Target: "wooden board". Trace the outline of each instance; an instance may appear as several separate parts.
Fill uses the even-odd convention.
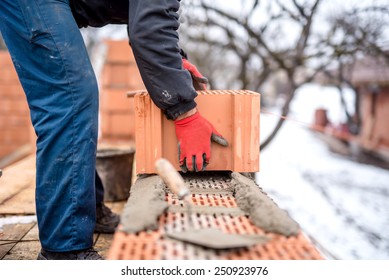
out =
[[[0,259],[3,259],[22,238],[34,227],[35,223],[31,223],[27,224],[16,224],[4,225],[3,228],[3,235],[1,236],[1,240],[2,244],[0,244]]]
[[[0,179],[0,205],[13,197],[17,194],[25,189],[35,185],[35,156],[30,156],[4,169],[2,177]]]
[[[41,248],[40,242],[38,241],[27,241],[25,242],[18,242],[3,258],[3,260],[36,260],[39,252]]]
[[[3,259],[6,260],[36,260],[38,254],[41,248],[41,245],[39,241],[39,233],[38,226],[36,223],[27,233],[8,253]]]
[[[123,209],[125,204],[126,204],[127,200],[123,200],[125,201],[111,202],[107,202],[104,204],[112,210],[112,212],[113,212],[120,215]]]
[[[113,234],[99,234],[94,246],[95,250],[97,250],[101,256],[105,258],[107,254],[113,239]]]
[[[35,226],[33,226],[31,230],[24,236],[22,240],[25,241],[39,241],[39,231],[38,226],[36,223]]]
[[[32,184],[26,188],[22,190],[6,201],[2,204],[0,204],[0,214],[5,215],[35,215],[36,211],[35,204],[35,184]]]

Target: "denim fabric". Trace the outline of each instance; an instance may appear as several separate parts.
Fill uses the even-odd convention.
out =
[[[14,64],[27,97],[33,124],[37,135],[36,186],[36,202],[40,241],[45,250],[56,252],[87,249],[92,246],[95,221],[95,166],[98,118],[98,89],[96,79],[77,25],[73,17],[67,0],[0,0],[0,28],[13,60]]]
[[[95,174],[95,168],[98,116],[98,88],[94,73],[75,19],[81,20],[80,26],[92,25],[101,26],[111,23],[128,23],[128,30],[131,44],[143,81],[155,104],[164,111],[168,118],[173,119],[196,106],[194,99],[197,95],[193,87],[190,73],[183,69],[178,43],[178,16],[179,0],[129,0],[128,11],[121,9],[125,0],[70,0],[79,5],[71,10],[69,0],[0,0],[0,27],[27,97],[37,138],[36,202],[40,239],[43,248],[48,251],[58,252],[91,248],[95,219],[95,203],[102,200],[103,188]]]

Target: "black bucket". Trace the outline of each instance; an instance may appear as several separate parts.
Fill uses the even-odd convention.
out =
[[[97,149],[96,164],[96,169],[102,181],[104,188],[104,200],[109,202],[126,200],[129,196],[132,181],[133,165],[134,155],[135,151],[132,149],[122,150],[124,149]]]

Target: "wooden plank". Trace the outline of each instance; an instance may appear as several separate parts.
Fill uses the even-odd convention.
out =
[[[38,224],[35,224],[32,228],[22,239],[24,241],[39,241],[39,233]]]
[[[0,213],[7,215],[35,215],[36,210],[35,205],[35,184],[32,184],[26,188],[22,190],[14,196],[7,200],[2,204],[0,204]]]
[[[21,240],[8,252],[8,254],[4,256],[3,260],[35,260],[41,248],[41,245],[39,241],[39,231],[38,226],[36,223]]]
[[[12,224],[4,225],[3,228],[3,234],[1,237],[1,241],[18,241],[22,239],[34,226],[37,223],[27,223],[25,224]]]
[[[26,144],[22,146],[15,151],[8,155],[0,159],[0,168],[3,168],[7,166],[11,165],[16,162],[28,156],[32,153],[33,149],[30,144]]]
[[[39,231],[36,223],[32,223],[30,224],[21,224],[5,225],[3,228],[3,232],[0,236],[0,259],[9,260],[35,260],[41,247],[39,240]],[[106,256],[112,242],[113,234],[94,234],[94,239],[95,249],[104,257]],[[124,206],[125,201],[107,203],[113,212],[120,213]],[[15,242],[10,243],[11,240]]]
[[[113,205],[113,202],[104,202],[104,203],[108,208],[112,209]]]
[[[99,233],[94,233],[93,236],[93,243],[94,245],[97,241],[99,236]]]
[[[106,257],[109,249],[111,245],[113,237],[113,234],[99,234],[99,235],[94,247],[96,251],[98,251],[100,255],[104,258]]]
[[[4,225],[3,228],[3,235],[1,236],[0,253],[0,259],[3,259],[7,256],[14,246],[16,246],[18,241],[20,241],[35,224],[36,223],[31,223],[27,224],[14,224]]]
[[[3,170],[3,174],[0,180],[0,205],[17,194],[18,193],[34,184],[35,178],[35,156],[30,156],[4,169]]]
[[[24,242],[18,242],[3,258],[3,260],[36,260],[39,252],[41,248],[40,242],[38,241],[26,241]]]
[[[0,246],[0,259],[1,261],[14,246],[15,246],[16,242],[12,243],[8,243],[1,245]]]
[[[111,210],[115,213],[120,215],[121,214],[125,204],[127,202],[126,200],[124,201],[113,202],[112,201],[111,206],[109,206]]]

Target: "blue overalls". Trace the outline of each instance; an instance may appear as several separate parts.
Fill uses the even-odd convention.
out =
[[[95,192],[95,185],[98,180],[95,176],[95,165],[98,125],[98,85],[77,23],[67,0],[0,0],[0,29],[12,57],[14,64],[28,101],[32,122],[37,135],[36,176],[36,206],[40,240],[44,250],[56,252],[63,252],[92,248],[95,219],[96,195],[98,201],[102,201],[101,188],[98,196]],[[129,0],[128,27],[132,47],[145,85],[157,106],[163,110],[168,118],[174,118],[196,106],[194,99],[196,95],[192,85],[190,74],[182,68],[178,45],[178,17],[176,13],[179,5],[179,0]],[[124,1],[80,1],[84,5]],[[111,22],[108,17],[102,25],[115,22],[116,18]],[[78,6],[73,12],[83,9]]]

